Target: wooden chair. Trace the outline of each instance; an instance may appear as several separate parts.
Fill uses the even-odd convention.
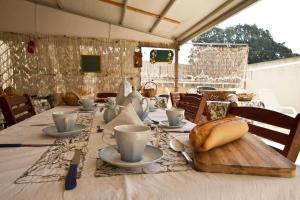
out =
[[[207,101],[228,101],[227,98],[228,95],[231,94],[235,94],[235,92],[233,91],[229,91],[213,90],[210,91],[206,90],[208,91],[203,91],[204,95],[205,93],[207,97]]]
[[[97,93],[96,97],[94,101],[96,103],[106,103],[106,99],[109,97],[116,97],[117,95],[117,93],[110,93],[106,92],[108,93]]]
[[[183,93],[177,92],[173,92],[171,93],[170,94],[171,98],[172,106],[177,107],[177,105],[181,97],[186,96],[191,96],[196,97],[201,99],[202,97],[202,95],[201,94],[191,93]]]
[[[269,127],[271,127],[270,125],[286,129],[290,132],[287,134],[283,133],[276,130],[276,132],[273,127],[272,130],[258,125],[254,125],[253,121],[249,125],[249,132],[256,135],[274,142],[284,145],[283,150],[277,148],[272,146],[276,150],[291,161],[295,162],[297,158],[300,148],[300,113],[294,118],[275,111],[254,107],[237,107],[235,103],[231,103],[228,109],[227,115],[232,115],[239,116],[244,118],[265,124]]]
[[[180,98],[180,93],[176,92],[171,92],[170,94],[172,106],[177,107],[177,103],[179,102]]]
[[[191,95],[182,95],[181,94],[180,99],[177,104],[177,107],[185,110],[185,118],[190,121],[197,124],[202,122],[202,116],[204,115],[206,107],[207,107],[205,94],[204,96],[200,96],[200,94],[198,97]]]
[[[4,115],[5,120],[5,124],[6,126],[10,126],[31,117],[31,116],[36,115],[30,96],[26,94],[22,95],[24,96],[3,96],[5,95],[0,96],[0,103],[3,115]]]

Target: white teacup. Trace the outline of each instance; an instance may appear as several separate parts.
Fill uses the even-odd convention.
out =
[[[168,116],[169,125],[172,126],[176,126],[180,125],[180,123],[184,118],[184,114],[185,110],[184,109],[176,108],[173,108],[166,110],[167,118]]]
[[[58,132],[68,132],[73,130],[77,119],[77,113],[63,112],[53,112],[52,115],[54,121]]]
[[[148,103],[149,107],[149,111],[152,112],[156,110],[157,109],[156,105],[157,103],[157,99],[151,98],[150,97]]]
[[[121,160],[128,162],[137,162],[141,160],[143,156],[145,147],[149,139],[151,131],[150,127],[141,125],[122,125],[114,127],[115,136],[118,148],[118,152],[119,151],[121,156]]]
[[[81,99],[77,102],[85,108],[90,108],[94,106],[94,101],[91,99]]]

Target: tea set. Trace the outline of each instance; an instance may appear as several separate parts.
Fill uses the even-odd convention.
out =
[[[141,167],[157,161],[162,158],[163,152],[159,148],[146,144],[148,144],[151,133],[151,127],[144,125],[119,125],[114,127],[114,136],[116,144],[107,146],[99,151],[99,157],[104,161],[115,166],[129,168]],[[145,120],[149,113],[154,111],[158,108],[164,108],[166,112],[167,120],[159,122],[159,126],[166,128],[179,128],[185,126],[184,117],[184,110],[177,108],[165,109],[167,104],[165,97],[150,99],[142,96],[125,78],[119,88],[119,92],[117,97],[109,97],[104,106],[103,119],[105,123],[108,123],[117,116],[124,106],[131,104],[141,121]],[[87,127],[76,123],[78,112],[53,112],[52,115],[55,125],[44,128],[43,131],[47,135],[55,137],[72,137],[77,135]],[[94,110],[95,106],[93,101],[89,99],[81,99],[77,102],[80,104],[80,110],[86,111],[90,111]]]
[[[78,103],[80,106],[79,110],[80,109],[82,111],[94,111],[96,107],[96,105],[95,105],[93,100],[88,98],[83,98],[79,100]]]
[[[47,135],[54,137],[72,137],[77,135],[81,133],[86,127],[85,125],[77,124],[76,125],[77,116],[78,118],[78,113],[76,112],[64,112],[58,111],[60,112],[53,112],[52,115],[53,120],[55,124],[54,126],[50,126],[43,129],[42,131]]]

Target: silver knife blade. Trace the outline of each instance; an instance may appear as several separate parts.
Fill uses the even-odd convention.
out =
[[[80,159],[81,151],[77,149],[76,148],[75,153],[72,159],[71,164],[77,164],[78,165],[80,161]]]
[[[0,146],[0,148],[4,148],[15,147],[37,147],[52,146],[58,146],[58,144],[29,144],[13,143],[1,143]]]
[[[165,129],[163,130],[169,133],[190,133],[190,131],[186,131],[174,130],[165,130]]]

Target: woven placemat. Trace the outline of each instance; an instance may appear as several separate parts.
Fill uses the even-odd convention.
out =
[[[77,124],[81,124],[87,126],[87,128],[75,137],[65,138],[60,138],[55,141],[55,144],[60,144],[57,146],[53,146],[49,147],[35,163],[22,175],[15,181],[15,184],[36,183],[64,180],[70,165],[72,159],[74,154],[75,149],[81,149],[81,157],[77,175],[80,177],[83,169],[83,165],[87,151],[87,147],[92,125],[93,120],[95,112],[87,112],[85,113],[79,113],[78,115]]]
[[[173,172],[184,171],[193,169],[186,163],[185,158],[181,154],[170,149],[169,143],[173,136],[166,132],[161,132],[157,131],[152,133],[150,140],[150,145],[152,145],[159,148],[163,151],[163,155],[162,159],[152,164],[139,168],[134,168],[130,169],[126,168],[120,168],[109,164],[103,161],[99,157],[97,160],[97,165],[95,173],[95,177],[106,177],[122,175],[146,174]]]

